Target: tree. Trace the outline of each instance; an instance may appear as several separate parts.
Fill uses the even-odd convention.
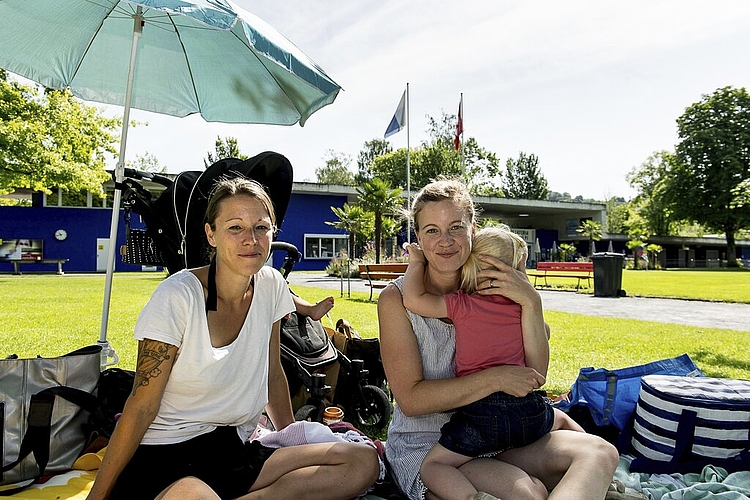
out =
[[[115,156],[117,139],[116,133],[122,120],[104,117],[98,108],[86,105],[75,99],[69,91],[47,90],[42,94],[33,87],[9,80],[5,71],[0,70],[0,194],[11,193],[17,188],[23,188],[50,193],[52,188],[58,187],[73,192],[88,191],[102,194],[102,183],[110,177],[105,170],[107,158]]]
[[[147,151],[142,155],[138,154],[137,153],[135,161],[127,162],[127,167],[146,172],[157,173],[167,173],[167,166],[161,166],[157,158],[152,154]]]
[[[429,116],[429,140],[425,141],[417,148],[411,150],[409,155],[410,185],[415,191],[439,176],[462,177],[473,194],[487,196],[502,196],[502,191],[498,188],[500,167],[497,157],[492,153],[480,147],[474,138],[469,137],[464,142],[464,153],[465,173],[462,172],[461,155],[455,151],[453,143],[457,117],[443,113],[439,121]],[[406,189],[406,149],[402,148],[376,157],[370,165],[370,172],[373,177],[379,177],[394,186]]]
[[[610,234],[624,234],[626,231],[626,225],[629,213],[631,202],[627,202],[621,197],[615,197],[613,196],[606,200],[605,204],[607,217],[607,225],[606,232]]]
[[[215,150],[213,153],[209,151],[205,160],[204,158],[204,168],[207,168],[222,159],[229,158],[236,158],[244,161],[250,157],[240,152],[237,139],[233,137],[228,137],[223,139],[218,135],[215,142]]]
[[[631,169],[627,176],[628,182],[638,193],[633,202],[634,209],[645,219],[651,234],[666,236],[673,234],[673,228],[676,222],[673,217],[673,213],[666,195],[669,182],[669,173],[672,169],[675,162],[675,156],[667,151],[658,151],[651,155],[640,167]]]
[[[354,175],[349,169],[351,162],[351,158],[347,155],[340,153],[336,153],[332,150],[327,150],[326,153],[327,158],[323,167],[316,168],[315,172],[316,174],[317,182],[324,184],[345,185],[354,185]]]
[[[587,238],[589,243],[589,258],[592,254],[593,244],[594,241],[600,241],[602,234],[602,227],[601,223],[589,219],[581,222],[580,225],[576,228],[576,232]]]
[[[349,237],[349,246],[348,253],[351,259],[356,258],[357,241],[357,237],[369,234],[373,231],[374,223],[374,213],[365,211],[360,205],[350,205],[346,202],[341,208],[332,206],[331,210],[338,219],[338,221],[325,221],[326,224],[337,228],[346,231]]]
[[[356,184],[360,185],[374,177],[371,168],[375,159],[392,152],[393,150],[390,142],[384,139],[374,139],[364,143],[363,149],[359,152],[357,160],[358,171],[355,177]]]
[[[561,262],[565,262],[569,261],[575,254],[577,250],[574,245],[565,243],[561,243],[558,247],[558,254]]]
[[[374,214],[375,247],[376,253],[376,263],[380,263],[382,243],[383,217],[387,214],[396,212],[401,206],[401,196],[402,190],[399,188],[392,189],[389,183],[377,177],[356,188],[359,198],[359,202],[362,207]]]
[[[548,184],[546,179],[541,172],[538,165],[539,160],[537,156],[533,154],[528,155],[521,151],[517,160],[509,158],[506,163],[506,170],[503,180],[503,191],[508,198],[536,200],[546,200],[548,196]]]
[[[676,218],[700,223],[711,230],[725,233],[727,242],[727,261],[729,266],[736,266],[735,234],[741,230],[750,227],[750,206],[746,202],[746,194],[742,188],[750,177],[750,94],[743,88],[724,87],[716,90],[712,95],[704,95],[700,101],[691,105],[677,121],[679,142],[676,147],[676,162],[670,172],[666,196]]]

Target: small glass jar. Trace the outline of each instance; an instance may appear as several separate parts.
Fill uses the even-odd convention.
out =
[[[344,413],[342,409],[338,407],[328,407],[324,410],[323,417],[323,423],[326,425],[330,425],[334,423],[339,422],[343,420]]]

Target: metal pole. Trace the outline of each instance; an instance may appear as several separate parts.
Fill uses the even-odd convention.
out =
[[[136,12],[133,16],[134,27],[124,106],[124,110],[119,155],[115,171],[115,187],[110,230],[106,275],[100,334],[98,344],[102,346],[102,368],[117,363],[119,359],[107,340],[107,331],[116,251],[121,198],[122,194],[119,185],[123,182],[124,172],[124,166],[132,91],[138,44],[144,25],[144,19],[142,13],[142,7],[138,6]]]
[[[409,96],[409,84],[407,81],[406,88],[406,120],[407,142],[406,172],[407,174],[407,212],[409,216],[407,219],[407,242],[411,243],[411,199],[410,176],[410,142],[409,121],[410,123],[409,112],[410,99]]]

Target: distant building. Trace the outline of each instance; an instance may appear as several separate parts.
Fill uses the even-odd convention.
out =
[[[0,242],[19,239],[41,241],[43,257],[50,259],[69,259],[64,268],[65,272],[105,272],[108,251],[113,187],[111,182],[104,185],[106,195],[103,199],[89,195],[69,195],[62,191],[47,195],[40,193],[21,193],[32,201],[30,207],[0,206]],[[537,260],[550,260],[552,248],[563,243],[573,243],[581,255],[588,255],[588,241],[575,231],[581,221],[589,219],[599,222],[606,228],[606,205],[595,203],[572,203],[483,197],[477,197],[474,202],[482,209],[481,217],[501,221],[524,237],[529,245],[529,264],[533,266]],[[356,203],[358,196],[354,187],[295,182],[286,217],[281,225],[278,239],[295,245],[302,253],[302,259],[294,268],[298,270],[321,270],[348,245],[348,235],[326,223],[337,220],[330,208]],[[719,266],[726,257],[726,241],[722,238],[654,238],[648,240],[664,247],[662,263],[665,267],[688,267]],[[596,244],[596,251],[607,251],[611,242],[613,252],[626,253],[626,235],[605,235]],[[406,239],[405,228],[396,240],[386,244],[387,255],[400,252],[400,244]],[[738,256],[750,262],[750,241],[738,241]],[[48,264],[26,264],[21,272],[54,271]],[[115,271],[141,271],[143,266],[125,264],[118,257]],[[116,245],[119,249],[125,242],[125,226],[121,215]],[[0,272],[12,272],[13,266],[0,255]],[[163,190],[163,186],[143,182],[146,188],[155,192]],[[273,255],[273,267],[280,267],[284,255]],[[134,214],[132,223],[134,227],[143,227],[143,222]]]

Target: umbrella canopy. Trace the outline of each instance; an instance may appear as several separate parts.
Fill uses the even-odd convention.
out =
[[[125,106],[134,30],[138,40],[137,58],[132,84],[131,104],[134,108],[181,117],[199,112],[206,121],[292,125],[298,122],[302,125],[318,109],[333,102],[340,88],[324,71],[293,44],[260,19],[225,0],[150,0],[128,1],[100,0],[2,0],[0,4],[0,67],[52,88],[70,88],[73,94],[85,100]]]
[[[333,102],[341,88],[325,72],[293,44],[263,21],[226,0],[0,0],[0,67],[51,88],[69,88],[73,94],[85,100],[124,106],[122,133],[115,180],[118,185],[122,182],[130,107],[181,117],[199,112],[206,121],[288,125],[303,124],[317,110]],[[118,187],[114,197],[100,339],[103,349],[103,364],[115,364],[117,360],[106,339],[121,194]]]

